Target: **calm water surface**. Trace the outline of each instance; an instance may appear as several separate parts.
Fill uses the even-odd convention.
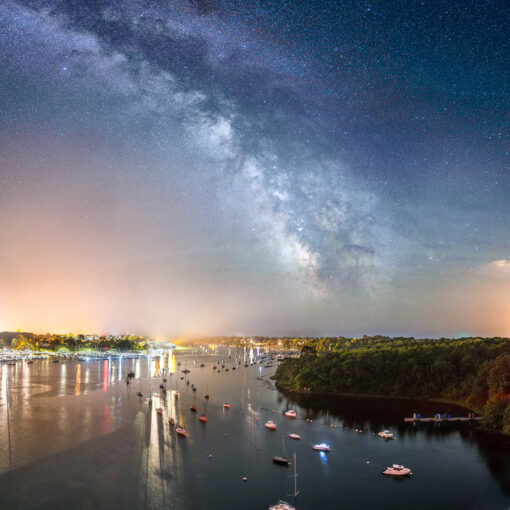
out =
[[[288,455],[297,454],[299,496],[297,502],[298,509],[340,509],[449,508],[505,510],[510,508],[510,444],[501,438],[478,433],[472,426],[449,425],[440,427],[403,425],[402,418],[416,410],[428,415],[436,411],[463,412],[452,407],[403,401],[301,397],[296,400],[276,390],[268,379],[274,369],[257,366],[232,368],[235,356],[250,356],[248,352],[221,350],[214,355],[188,354],[151,359],[135,359],[92,361],[66,360],[56,364],[49,360],[0,367],[0,508],[75,509],[264,509],[292,491],[291,468],[273,465],[271,457],[282,453],[282,436]],[[401,463],[412,468],[414,477],[398,481],[381,475],[381,469],[393,463]],[[211,395],[206,408],[208,423],[204,425],[188,408],[195,402],[201,412],[206,391]],[[184,425],[190,437],[181,439],[167,423],[171,415]],[[310,447],[317,442],[328,442],[334,451],[320,455]],[[375,434],[384,428],[391,428],[398,439],[386,442]],[[159,393],[164,371],[175,371],[168,379],[166,396]],[[296,410],[299,419],[291,420],[271,411]],[[219,373],[211,367],[222,358],[230,370]],[[270,418],[278,424],[277,432],[265,430],[264,423]],[[128,370],[135,370],[136,378],[127,386],[124,379]],[[287,437],[292,432],[302,435],[302,441],[293,441]],[[163,418],[155,412],[160,403],[164,410]],[[233,406],[228,411],[222,407],[226,400]],[[144,401],[152,393],[152,408]],[[173,395],[176,386],[181,396],[176,400]],[[182,379],[184,367],[192,371]],[[191,384],[199,389],[192,393]]]

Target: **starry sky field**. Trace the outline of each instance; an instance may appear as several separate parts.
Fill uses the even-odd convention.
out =
[[[118,0],[2,0],[0,12],[0,330],[130,332],[157,336],[199,334],[351,335],[374,334],[426,336],[495,335],[510,336],[510,174],[509,151],[510,89],[510,6],[505,2],[482,0],[366,1]]]

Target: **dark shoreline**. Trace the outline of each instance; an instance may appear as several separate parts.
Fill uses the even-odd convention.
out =
[[[469,407],[463,403],[458,401],[438,398],[416,397],[407,396],[385,395],[357,393],[344,393],[297,390],[275,381],[274,379],[276,388],[284,393],[289,393],[297,395],[301,395],[329,397],[361,398],[385,399],[392,400],[411,400],[432,403],[436,402],[453,405],[466,410],[469,412],[475,412],[481,416],[482,414],[477,410]]]
[[[467,406],[462,402],[446,399],[387,395],[367,394],[345,393],[325,392],[296,390],[278,382],[271,377],[277,390],[284,395],[299,397],[307,397],[311,398],[316,397],[330,399],[334,402],[334,397],[342,399],[360,399],[384,401],[384,400],[409,401],[421,402],[425,404],[432,404],[434,403],[450,405],[468,412],[473,412],[483,417],[483,414]],[[484,427],[482,423],[477,423],[473,430],[484,435],[484,436],[507,440],[510,445],[510,437],[501,431]]]

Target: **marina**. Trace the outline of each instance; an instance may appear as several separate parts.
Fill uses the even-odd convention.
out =
[[[410,416],[399,407],[403,402],[338,400],[338,409],[319,397],[307,395],[295,399],[276,390],[270,379],[274,371],[255,361],[262,353],[237,350],[220,349],[209,352],[203,350],[124,360],[112,358],[84,362],[71,358],[54,365],[50,359],[2,367],[2,387],[11,391],[0,393],[0,507],[13,508],[29,499],[35,503],[75,499],[78,479],[93,485],[102,502],[96,508],[111,508],[112,487],[120,487],[117,503],[134,508],[224,508],[224,487],[228,487],[230,504],[253,510],[283,504],[302,510],[314,510],[317,490],[323,495],[323,508],[367,508],[392,508],[396,497],[402,505],[422,509],[434,504],[434,490],[450,505],[462,504],[469,508],[469,501],[483,497],[489,508],[504,508],[510,498],[503,490],[504,480],[483,461],[491,455],[506,463],[504,452],[485,445],[478,453],[472,449],[474,424],[460,424],[439,429],[410,427],[391,416]],[[478,481],[462,493],[442,485],[443,474],[452,468],[448,453],[453,447],[464,457],[463,465],[456,468],[460,480],[475,470]],[[412,468],[413,476],[395,488],[390,480],[400,475],[383,476],[382,471],[394,464]],[[296,504],[285,495],[292,494],[294,453],[300,464],[300,494]],[[378,435],[380,431],[394,433],[397,441],[383,441]],[[43,488],[34,481],[45,473],[53,473]],[[416,504],[415,490],[431,493]],[[200,494],[192,481],[198,477],[202,482]],[[423,413],[431,417],[435,412],[423,405]],[[196,415],[206,413],[207,423],[201,423]],[[182,378],[178,363],[189,370]],[[219,365],[221,372],[203,369]],[[128,385],[126,378],[129,372],[135,373]],[[34,441],[41,447],[34,456]],[[271,422],[277,430],[271,430],[264,425]],[[453,407],[445,412],[457,416]],[[198,413],[190,410],[195,401]],[[288,410],[296,414],[289,420]],[[7,427],[10,423],[10,442]]]

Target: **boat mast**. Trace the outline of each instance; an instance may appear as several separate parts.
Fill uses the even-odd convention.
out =
[[[288,496],[293,496],[294,498],[294,506],[298,505],[297,504],[297,497],[299,493],[297,489],[297,479],[298,475],[297,470],[297,465],[296,455],[295,451],[293,455],[294,465],[294,475],[290,477],[294,478],[294,493]]]

